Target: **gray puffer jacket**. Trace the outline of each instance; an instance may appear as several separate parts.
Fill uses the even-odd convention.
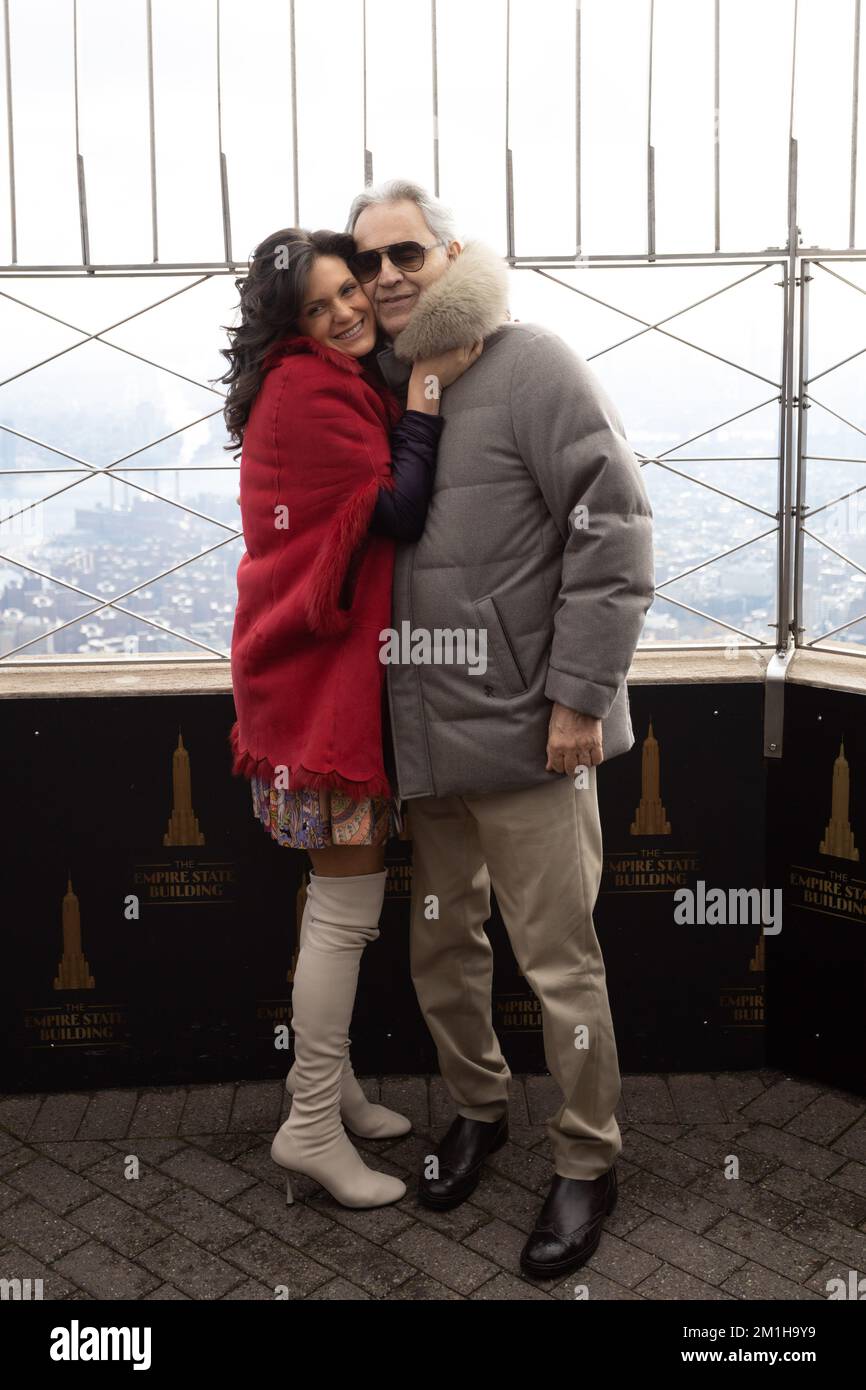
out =
[[[652,512],[637,462],[626,439],[621,417],[588,364],[554,333],[540,324],[506,321],[508,277],[503,260],[484,244],[473,240],[420,299],[409,325],[376,359],[388,384],[404,401],[413,358],[484,337],[482,355],[441,397],[442,428],[434,491],[422,539],[397,547],[392,620],[397,637],[386,670],[399,796],[480,794],[543,784],[551,701],[602,720],[604,759],[624,753],[634,744],[625,680],[653,594]],[[469,635],[465,653],[456,644],[459,632]]]

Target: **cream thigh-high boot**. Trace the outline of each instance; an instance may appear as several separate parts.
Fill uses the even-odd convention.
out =
[[[409,1132],[412,1126],[409,1118],[389,1108],[368,1100],[353,1070],[350,1055],[347,1048],[341,1081],[341,1118],[347,1130],[362,1138],[382,1139],[400,1136]],[[303,939],[310,912],[310,899],[308,893],[300,926],[300,945]],[[294,1093],[296,1069],[294,1063],[286,1078],[285,1087],[290,1096]]]
[[[272,1141],[271,1156],[281,1167],[310,1176],[346,1207],[374,1207],[400,1200],[407,1188],[401,1180],[369,1168],[349,1139],[340,1118],[341,1086],[361,956],[368,942],[379,937],[378,921],[384,897],[385,871],[374,874],[329,879],[311,873],[308,895],[311,905],[302,936],[293,983],[293,1029],[295,1036],[294,1092],[291,1113]],[[291,1181],[287,1179],[287,1202],[292,1202]]]

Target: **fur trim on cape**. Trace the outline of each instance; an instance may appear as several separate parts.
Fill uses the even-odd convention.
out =
[[[336,771],[318,772],[299,766],[289,769],[290,790],[312,789],[317,790],[322,788],[340,790],[355,799],[377,796],[388,798],[394,794],[387,780],[376,778],[361,782],[353,782],[343,777]],[[235,721],[228,736],[231,754],[231,771],[233,775],[250,779],[257,777],[265,779],[273,785],[276,770],[267,758],[256,760],[239,743],[239,722]]]

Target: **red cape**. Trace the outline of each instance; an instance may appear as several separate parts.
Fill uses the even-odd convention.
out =
[[[238,598],[231,647],[231,669],[237,719],[230,732],[233,774],[273,778],[276,769],[289,769],[282,782],[288,789],[334,787],[357,797],[392,794],[383,763],[381,714],[385,667],[379,660],[379,631],[390,626],[394,541],[367,532],[379,489],[392,486],[390,430],[402,411],[396,399],[360,362],[305,335],[278,342],[265,360],[265,375],[245,428],[240,474],[241,516],[246,549],[237,571]]]

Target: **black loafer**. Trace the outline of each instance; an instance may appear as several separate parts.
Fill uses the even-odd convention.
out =
[[[506,1113],[497,1120],[489,1122],[470,1119],[457,1115],[435,1151],[438,1159],[438,1177],[426,1177],[426,1160],[419,1179],[418,1197],[424,1205],[439,1210],[445,1210],[457,1205],[467,1198],[478,1184],[485,1159],[508,1141],[508,1122]]]
[[[605,1216],[613,1210],[617,1199],[616,1169],[612,1168],[594,1180],[572,1179],[555,1174],[535,1227],[522,1252],[520,1262],[523,1272],[542,1278],[562,1275],[584,1264],[596,1250],[601,1238]]]

